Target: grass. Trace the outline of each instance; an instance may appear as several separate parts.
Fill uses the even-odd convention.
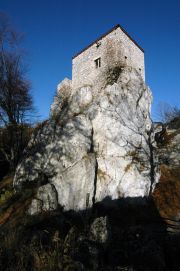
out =
[[[129,171],[132,166],[132,163],[131,163],[127,164],[127,165],[124,170],[126,174],[128,171]]]
[[[122,70],[122,68],[125,66],[120,65],[118,66],[114,66],[116,67],[111,68],[107,71],[106,78],[106,85],[112,85],[117,82],[118,79],[120,74],[121,74]]]
[[[7,225],[11,225],[9,226],[14,227],[22,222],[26,212],[35,192],[36,191],[30,190],[24,190],[23,193],[17,193],[14,191],[13,184],[13,175],[5,177],[3,180],[0,181],[0,226]]]

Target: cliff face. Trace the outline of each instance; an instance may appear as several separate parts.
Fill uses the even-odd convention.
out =
[[[33,202],[28,212],[35,213],[41,210],[48,210],[57,208],[58,203],[66,210],[73,209],[75,210],[84,209],[93,205],[93,203],[100,201],[107,197],[114,199],[121,197],[135,197],[148,196],[158,179],[159,175],[157,172],[153,143],[154,139],[149,113],[152,97],[150,90],[144,83],[141,77],[136,70],[127,67],[110,71],[104,79],[104,82],[96,86],[85,86],[76,90],[72,88],[71,81],[67,79],[63,80],[58,86],[57,93],[51,108],[51,116],[49,120],[36,129],[25,153],[22,161],[17,168],[14,180],[14,185],[17,190],[30,185],[39,187],[36,198]]]

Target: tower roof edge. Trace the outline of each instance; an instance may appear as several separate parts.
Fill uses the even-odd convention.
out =
[[[140,46],[130,35],[126,32],[120,24],[115,25],[112,29],[109,30],[109,31],[102,35],[98,38],[83,49],[72,57],[72,59],[76,58],[78,56],[89,48],[100,40],[105,37],[112,32],[118,28],[120,28],[129,38],[144,54],[144,49],[141,47]]]

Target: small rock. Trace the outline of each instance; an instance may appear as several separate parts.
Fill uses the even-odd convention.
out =
[[[89,238],[91,240],[95,242],[102,243],[106,243],[106,242],[108,239],[108,229],[107,216],[103,217],[100,217],[95,219],[91,225],[90,229]]]

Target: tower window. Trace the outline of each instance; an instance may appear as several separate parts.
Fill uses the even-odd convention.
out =
[[[95,62],[95,66],[96,68],[100,68],[101,66],[101,58],[97,58],[94,62]]]

